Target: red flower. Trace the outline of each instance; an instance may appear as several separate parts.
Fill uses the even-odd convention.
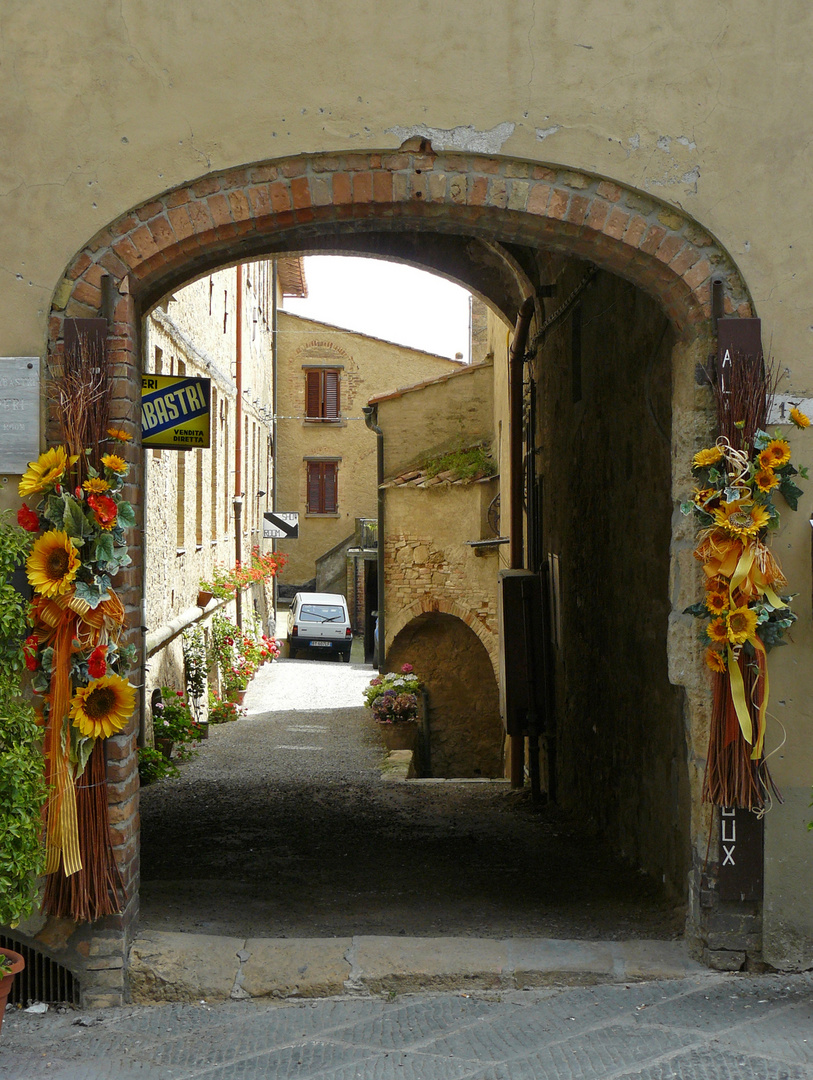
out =
[[[100,644],[91,654],[88,660],[88,672],[91,678],[95,679],[103,677],[107,671],[106,657],[107,653],[107,647]]]
[[[39,640],[36,634],[31,634],[25,641],[23,645],[23,652],[26,666],[28,670],[33,671],[37,670],[38,664],[37,652],[39,644]]]
[[[17,512],[17,520],[19,525],[26,530],[33,533],[39,531],[39,516],[24,503]]]
[[[103,530],[110,530],[115,526],[117,519],[117,507],[115,501],[108,496],[94,493],[87,495],[87,503],[92,509],[97,521]]]

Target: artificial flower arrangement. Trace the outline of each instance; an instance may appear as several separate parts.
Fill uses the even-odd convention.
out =
[[[404,723],[416,722],[418,718],[418,695],[423,685],[414,671],[413,665],[406,663],[402,666],[400,673],[388,673],[375,677],[363,691],[366,707],[370,708],[376,721],[383,724]]]
[[[32,687],[41,698],[47,778],[52,790],[46,813],[46,873],[56,877],[78,875],[83,884],[65,891],[52,876],[46,885],[45,908],[55,914],[68,914],[82,922],[119,909],[114,897],[121,883],[111,853],[98,850],[79,827],[88,817],[77,805],[77,788],[100,787],[106,820],[106,792],[104,788],[104,756],[93,752],[99,742],[125,728],[135,708],[136,692],[125,676],[137,658],[135,646],[120,644],[125,612],[111,585],[116,573],[130,563],[124,532],[136,523],[132,507],[121,493],[130,466],[120,452],[103,453],[97,467],[91,462],[91,450],[72,454],[63,446],[55,446],[30,463],[19,484],[19,495],[26,499],[18,513],[18,523],[37,536],[26,562],[27,577],[35,595],[29,609],[32,632],[24,643],[25,662],[32,674]],[[107,437],[118,451],[131,437],[117,428],[107,428]],[[90,885],[89,860],[100,864],[96,892]]]
[[[793,478],[807,478],[807,470],[792,465],[790,443],[778,432],[769,435],[764,426],[775,386],[760,357],[736,359],[725,381],[711,383],[717,398],[720,433],[714,445],[696,452],[692,467],[697,483],[691,500],[680,507],[685,514],[695,514],[699,528],[694,556],[704,565],[705,598],[685,611],[703,620],[701,635],[706,663],[714,674],[714,700],[703,799],[716,805],[764,811],[777,794],[763,757],[768,703],[768,651],[783,643],[783,636],[796,620],[785,576],[767,544],[768,534],[779,526],[776,493],[795,511],[802,492]],[[794,406],[789,418],[800,430],[808,427],[811,421]]]
[[[237,591],[247,588],[255,582],[265,582],[276,576],[287,562],[287,554],[269,552],[262,555],[258,546],[253,546],[251,553],[250,563],[238,563],[230,569],[220,564],[214,567],[211,580],[201,580],[200,588],[218,598],[227,599],[235,595]]]

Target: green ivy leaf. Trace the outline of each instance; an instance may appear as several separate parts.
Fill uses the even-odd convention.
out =
[[[798,508],[798,499],[804,492],[794,482],[787,477],[783,477],[779,485],[779,489],[784,498],[791,510],[796,511]]]
[[[118,503],[118,524],[123,528],[131,528],[135,526],[136,520],[134,511],[132,505],[126,501],[122,501]]]

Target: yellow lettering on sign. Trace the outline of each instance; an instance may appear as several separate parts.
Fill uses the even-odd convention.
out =
[[[163,398],[155,398],[154,403],[155,410],[159,423],[163,424],[168,422],[169,419],[165,405],[165,402]]]
[[[142,408],[142,414],[148,430],[152,430],[158,423],[158,422],[152,402],[144,402]]]

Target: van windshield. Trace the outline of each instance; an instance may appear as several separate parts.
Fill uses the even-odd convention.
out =
[[[302,622],[327,622],[345,620],[344,611],[341,606],[323,605],[303,605],[299,614],[299,620]]]

